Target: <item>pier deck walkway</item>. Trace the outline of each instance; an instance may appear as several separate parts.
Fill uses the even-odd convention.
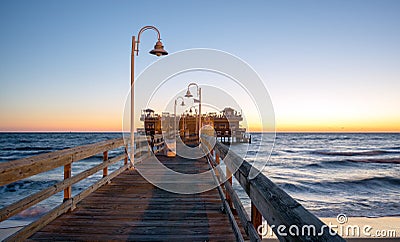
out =
[[[60,241],[75,240],[120,240],[143,241],[181,240],[190,241],[234,241],[235,237],[228,216],[222,210],[222,203],[217,188],[203,193],[186,195],[168,192],[156,187],[144,179],[137,170],[126,170],[115,178],[108,184],[101,187],[79,203],[73,211],[62,215],[31,236],[28,240],[56,240]],[[163,156],[157,157],[163,164],[172,169],[184,173],[200,173],[210,169],[205,159],[191,160],[178,157],[170,158]]]

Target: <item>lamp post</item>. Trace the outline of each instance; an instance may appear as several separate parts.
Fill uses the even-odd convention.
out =
[[[152,26],[145,26],[139,30],[139,32],[137,36],[137,41],[135,37],[136,36],[132,36],[132,41],[131,64],[131,111],[130,130],[131,140],[130,144],[131,148],[131,162],[133,166],[134,164],[134,60],[135,54],[138,55],[139,51],[139,49],[140,37],[143,32],[150,29],[156,31],[158,40],[155,45],[153,50],[152,50],[148,53],[158,56],[166,55],[169,53],[168,52],[164,50],[164,47],[161,41],[160,33],[158,29],[156,27]]]
[[[193,97],[193,96],[190,91],[190,87],[192,86],[196,86],[197,90],[197,97],[199,98],[198,100],[194,99],[195,104],[197,101],[199,104],[199,112],[198,116],[199,118],[198,127],[198,131],[199,141],[200,143],[200,139],[201,121],[201,88],[195,83],[190,83],[188,86],[187,93],[186,91],[185,97]]]
[[[175,99],[174,108],[174,119],[175,117],[174,123],[175,133],[177,129],[176,128],[177,121],[176,117],[176,113],[177,101],[180,99],[182,99],[182,101],[180,105],[182,106],[186,106],[185,105],[183,97],[179,96]],[[178,124],[178,130],[179,128],[179,122]]]

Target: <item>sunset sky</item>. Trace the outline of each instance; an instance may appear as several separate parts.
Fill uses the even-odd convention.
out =
[[[137,35],[139,29],[146,25],[154,25],[159,29],[166,49],[171,53],[193,48],[210,48],[228,52],[247,62],[260,76],[269,92],[274,107],[277,131],[353,132],[384,131],[400,132],[400,0],[270,1],[140,1],[17,1],[5,0],[0,2],[0,131],[121,131],[124,105],[130,86],[130,61],[131,35]],[[154,46],[155,34],[149,31],[141,36],[140,54],[136,59],[136,75],[158,59],[147,52]],[[250,130],[257,131],[259,127],[249,119]],[[181,90],[185,85],[173,87]]]

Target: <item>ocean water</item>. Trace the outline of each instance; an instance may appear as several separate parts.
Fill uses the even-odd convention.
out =
[[[400,134],[395,133],[278,133],[270,159],[267,158],[268,148],[260,142],[260,135],[252,135],[253,141],[247,150],[246,160],[250,162],[261,162],[266,164],[263,173],[280,187],[302,204],[306,208],[319,217],[335,217],[341,213],[351,216],[375,217],[400,215]],[[245,144],[232,145],[232,150],[239,150],[247,148]],[[237,190],[240,190],[238,184],[236,184]],[[245,197],[242,192],[241,197]]]
[[[361,216],[372,217],[400,215],[400,134],[342,133],[278,133],[276,139],[273,151],[269,160],[267,146],[260,141],[261,135],[253,132],[251,145],[241,144],[232,144],[231,149],[239,151],[246,149],[246,159],[250,162],[266,163],[263,173],[317,216],[326,217],[334,217],[341,213],[351,216]],[[114,138],[122,137],[122,133],[0,133],[0,163],[40,154]],[[6,206],[26,196],[50,186],[63,179],[63,167],[4,186],[0,187],[0,207]],[[59,193],[34,207],[14,217],[13,220],[33,220],[61,202],[63,194]],[[73,164],[73,175],[98,164],[103,160],[100,154],[93,157]],[[77,194],[102,176],[100,172],[73,186],[73,195]],[[234,186],[246,207],[251,202],[236,182]],[[109,154],[111,158],[123,150],[118,150]],[[110,170],[116,169],[121,164],[115,164]]]

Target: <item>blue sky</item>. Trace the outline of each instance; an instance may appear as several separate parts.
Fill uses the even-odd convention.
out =
[[[118,130],[122,117],[123,104],[129,89],[131,36],[136,35],[139,29],[146,25],[154,25],[160,30],[164,45],[170,53],[190,48],[213,48],[229,52],[246,61],[259,73],[270,93],[274,105],[278,130],[346,130],[360,131],[389,130],[400,131],[400,94],[400,2],[386,0],[378,1],[362,0],[339,1],[112,1],[0,1],[0,113],[0,130]],[[136,60],[136,74],[157,59],[146,53],[154,46],[155,33],[148,31],[142,35],[140,56]],[[103,120],[104,127],[91,126],[95,120]]]

